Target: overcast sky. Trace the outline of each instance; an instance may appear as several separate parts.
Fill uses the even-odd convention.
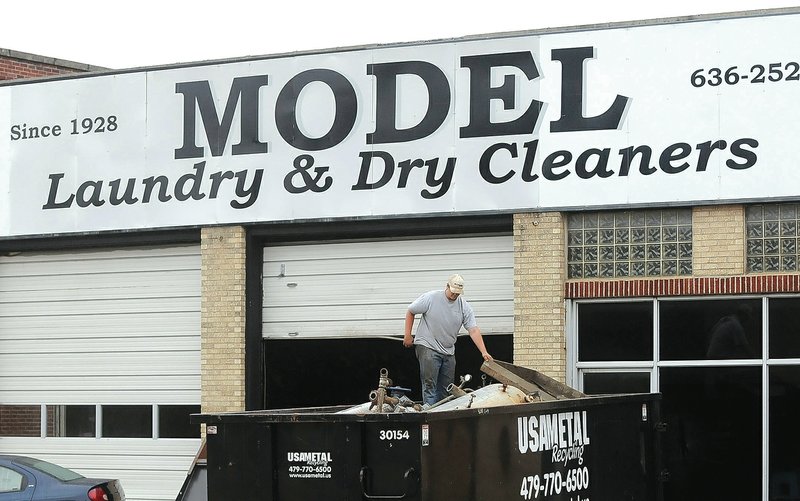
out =
[[[135,2],[117,2],[105,0],[28,0],[3,3],[3,26],[0,32],[0,48],[15,50],[115,69],[379,43],[407,42],[501,32],[771,8],[798,6],[800,1],[760,0],[466,0],[336,1],[300,0],[275,1],[141,0]]]

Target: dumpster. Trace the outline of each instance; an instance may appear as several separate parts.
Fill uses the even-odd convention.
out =
[[[243,500],[318,501],[373,500],[452,501],[545,500],[584,501],[661,500],[658,394],[645,394],[587,397],[538,373],[508,364],[490,362],[487,371],[500,381],[499,392],[511,382],[526,395],[524,403],[480,405],[471,391],[455,391],[459,396],[442,405],[423,410],[349,412],[345,406],[194,415],[192,421],[206,424],[208,499],[212,501]]]

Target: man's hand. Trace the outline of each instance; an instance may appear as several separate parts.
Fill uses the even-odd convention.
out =
[[[404,347],[409,348],[413,346],[413,337],[409,334],[404,334],[403,341],[403,345]]]
[[[493,357],[487,352],[484,352],[482,355],[484,361],[493,361]]]

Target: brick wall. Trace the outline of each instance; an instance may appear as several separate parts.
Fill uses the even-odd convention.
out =
[[[745,214],[743,205],[695,207],[692,214],[693,224],[693,276],[727,276],[744,274],[745,260]]]
[[[6,436],[23,437],[39,437],[41,434],[41,406],[5,405],[0,405],[0,437]]]
[[[800,293],[800,275],[794,274],[768,275],[764,274],[728,277],[692,277],[674,278],[568,282],[565,288],[565,296],[572,299],[591,298],[620,298],[686,296],[700,296],[753,294]]]
[[[24,60],[12,58],[7,58],[0,56],[0,80],[9,80],[38,77],[49,76],[71,73],[75,73],[77,70],[46,65],[41,63],[29,62]]]
[[[246,310],[245,287],[246,245],[244,228],[236,226],[202,228],[201,241],[201,286],[202,290],[201,311],[201,402],[202,412],[217,412],[240,411],[245,410],[245,324]]]
[[[525,213],[514,216],[514,363],[533,368],[563,382],[566,373],[564,283],[566,279],[565,262],[565,235],[564,224],[560,213]]]
[[[0,49],[0,80],[9,80],[51,76],[74,73],[103,70],[105,68],[48,57],[5,49]]]
[[[574,299],[587,298],[610,298],[727,295],[746,294],[795,293],[800,292],[800,275],[796,273],[782,274],[745,274],[745,208],[741,205],[720,205],[693,208],[693,276],[686,277],[646,279],[590,280],[568,282],[565,286],[565,297]]]

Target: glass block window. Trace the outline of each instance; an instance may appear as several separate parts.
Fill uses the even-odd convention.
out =
[[[800,205],[788,203],[784,204],[754,205],[746,208],[746,263],[747,271],[755,273],[768,272],[793,272],[798,270],[798,226],[800,215]]]
[[[612,278],[692,275],[692,210],[686,209],[572,213],[567,218],[568,241],[567,246],[568,278]]]

